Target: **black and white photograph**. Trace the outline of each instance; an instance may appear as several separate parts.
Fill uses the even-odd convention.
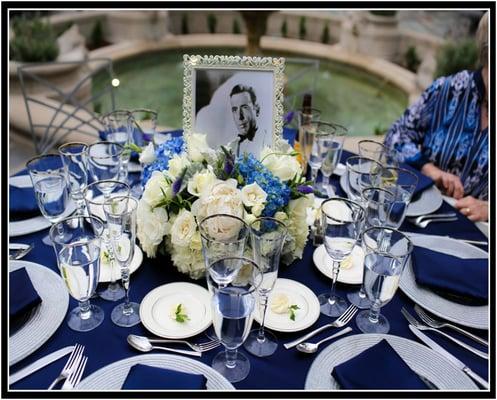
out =
[[[195,113],[194,132],[207,134],[207,140],[209,145],[214,148],[238,140],[235,147],[238,156],[245,152],[259,155],[264,146],[272,147],[272,129],[274,85],[273,73],[269,71],[251,71],[220,69],[197,69],[195,76],[195,90],[194,95]]]

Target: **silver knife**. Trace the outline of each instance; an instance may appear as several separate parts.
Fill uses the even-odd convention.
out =
[[[409,325],[410,330],[422,341],[428,346],[432,349],[437,352],[473,379],[481,385],[486,389],[489,389],[489,385],[488,382],[474,372],[462,362],[450,353],[412,325]]]
[[[66,355],[72,352],[75,346],[68,346],[47,355],[39,359],[33,363],[19,371],[9,376],[9,384],[13,384],[17,382],[25,377],[46,366]]]

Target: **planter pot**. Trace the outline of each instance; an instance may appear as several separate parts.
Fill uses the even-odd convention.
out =
[[[398,28],[398,20],[397,16],[381,16],[370,14],[368,11],[365,15],[359,28],[359,42],[358,49],[361,53],[372,56],[386,59],[393,62],[398,61],[401,41],[401,34]]]

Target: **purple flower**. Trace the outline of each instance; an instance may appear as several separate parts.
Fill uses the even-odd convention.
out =
[[[310,186],[304,185],[300,185],[297,187],[297,191],[304,194],[308,194],[313,193],[313,188]]]
[[[229,176],[231,176],[234,167],[233,160],[229,159],[231,158],[226,158],[224,166],[224,172]]]
[[[289,111],[284,117],[284,125],[290,124],[293,119],[295,112],[293,111]]]
[[[173,184],[172,188],[173,192],[173,196],[174,196],[179,193],[183,180],[183,174],[178,177]]]

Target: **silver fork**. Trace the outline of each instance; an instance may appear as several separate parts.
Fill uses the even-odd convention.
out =
[[[61,371],[59,375],[52,383],[48,388],[50,391],[56,384],[62,380],[67,379],[73,368],[78,365],[82,355],[84,348],[85,347],[79,344],[76,345],[65,365]]]
[[[488,347],[488,342],[473,334],[457,326],[444,322],[436,320],[431,317],[419,306],[415,304],[414,309],[415,311],[424,323],[433,328],[441,328],[445,327],[450,328],[474,340],[479,343]]]
[[[85,356],[83,356],[77,366],[76,366],[72,370],[70,374],[64,383],[61,389],[62,390],[72,390],[80,381],[82,377],[88,358]]]
[[[470,346],[463,342],[462,342],[455,338],[439,330],[422,324],[418,321],[404,308],[402,307],[401,312],[411,325],[415,326],[418,330],[430,330],[436,332],[457,344],[469,351],[480,357],[488,360],[488,355],[485,353]]]
[[[284,344],[285,349],[289,349],[310,338],[316,334],[319,333],[328,328],[333,327],[339,328],[347,324],[352,318],[356,313],[358,309],[355,305],[350,305],[341,316],[336,319],[336,320],[329,324],[324,325],[309,333],[293,341]]]
[[[424,219],[447,218],[456,217],[456,213],[450,212],[452,213],[438,214],[426,214],[415,218],[413,217],[407,218],[410,222],[416,225],[422,222],[423,218]]]
[[[209,351],[219,346],[222,343],[218,340],[212,340],[207,342],[199,343],[191,343],[187,341],[181,340],[164,339],[160,339],[148,338],[151,343],[180,343],[185,344],[190,347],[193,351],[204,352]]]
[[[426,219],[422,221],[419,223],[412,223],[418,227],[422,228],[426,228],[428,225],[429,224],[433,222],[449,222],[456,221],[459,219],[456,217],[452,217],[454,218],[440,218]]]

